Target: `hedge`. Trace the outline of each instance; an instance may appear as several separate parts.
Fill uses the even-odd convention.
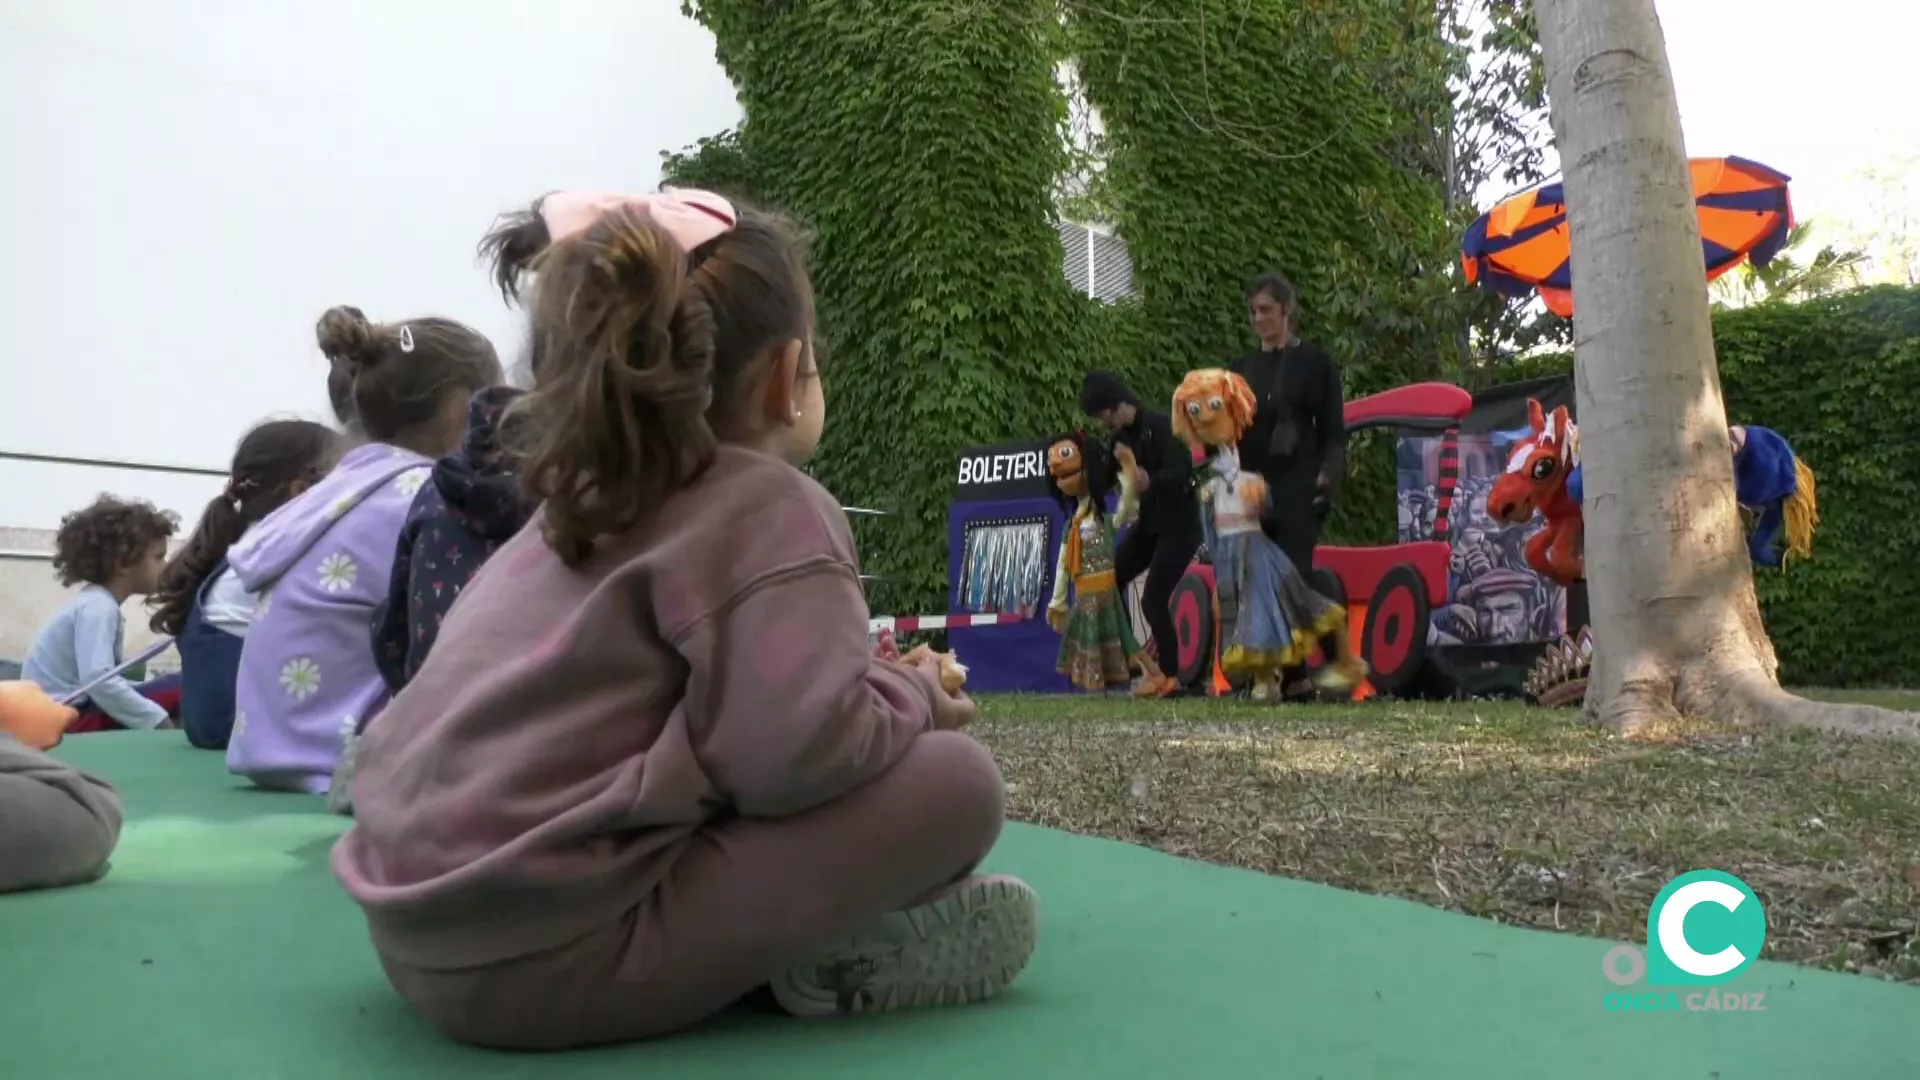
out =
[[[1714,330],[1720,374],[1730,422],[1769,427],[1782,433],[1816,474],[1820,519],[1811,558],[1779,571],[1755,569],[1765,623],[1781,663],[1781,678],[1794,684],[1845,687],[1911,685],[1920,673],[1920,634],[1906,632],[1920,613],[1920,289],[1889,286],[1855,291],[1795,304],[1774,303],[1715,313]],[[1571,371],[1569,356],[1530,357],[1521,368],[1502,369],[1502,380]]]

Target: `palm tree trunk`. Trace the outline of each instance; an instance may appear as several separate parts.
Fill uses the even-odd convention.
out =
[[[1682,713],[1741,723],[1775,723],[1920,742],[1920,714],[1809,702],[1779,688],[1775,654],[1762,624],[1735,501],[1726,414],[1716,367],[1699,231],[1674,87],[1653,0],[1539,0],[1537,11],[1571,228],[1578,398],[1585,493],[1585,555],[1596,653],[1585,709],[1590,718],[1628,730]]]

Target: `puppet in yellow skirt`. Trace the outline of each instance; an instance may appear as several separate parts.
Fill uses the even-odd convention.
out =
[[[1259,526],[1269,493],[1261,476],[1241,469],[1237,445],[1253,417],[1254,395],[1243,377],[1218,368],[1189,372],[1174,395],[1172,422],[1176,435],[1209,455],[1199,479],[1203,536],[1213,564],[1222,617],[1221,668],[1228,676],[1249,679],[1256,700],[1275,695],[1284,669],[1303,665],[1323,641],[1331,660],[1320,671],[1316,680],[1323,689],[1340,692],[1352,689],[1367,675],[1366,663],[1353,653],[1346,629],[1346,607],[1322,595]]]

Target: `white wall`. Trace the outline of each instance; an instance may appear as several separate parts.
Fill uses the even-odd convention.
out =
[[[739,111],[706,32],[680,14],[675,0],[0,0],[0,382],[7,408],[0,422],[0,451],[223,468],[240,433],[269,414],[329,418],[312,323],[331,304],[353,303],[378,320],[442,313],[486,331],[511,365],[519,350],[518,314],[505,308],[474,260],[474,246],[495,216],[556,187],[653,188],[659,155],[738,122]],[[220,479],[0,461],[0,526],[44,530],[101,491],[147,497],[193,521]],[[0,629],[0,657],[19,652]]]

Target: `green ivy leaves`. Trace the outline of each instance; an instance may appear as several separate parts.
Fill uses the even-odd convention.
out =
[[[1456,360],[1452,268],[1456,243],[1446,217],[1441,131],[1451,95],[1435,6],[1421,3],[1319,4],[1265,0],[1090,0],[1066,5],[1069,40],[1087,95],[1105,121],[1110,158],[1105,181],[1134,261],[1134,281],[1141,294],[1137,350],[1120,368],[1143,394],[1169,392],[1187,369],[1221,364],[1253,347],[1241,300],[1246,283],[1259,272],[1280,269],[1300,290],[1300,332],[1324,345],[1342,364],[1349,398],[1441,375]],[[1329,537],[1359,543],[1389,542],[1394,536],[1394,466],[1391,439],[1355,445],[1348,485],[1329,525]]]
[[[1145,398],[1164,401],[1186,369],[1223,364],[1251,347],[1242,296],[1251,276],[1277,267],[1301,288],[1303,329],[1342,361],[1350,397],[1441,374],[1455,359],[1454,238],[1446,217],[1443,151],[1449,55],[1430,1],[1335,4],[1309,0],[889,0],[688,0],[682,8],[712,30],[748,120],[665,161],[667,177],[781,207],[810,226],[830,419],[815,473],[844,500],[894,512],[860,526],[866,567],[901,580],[874,590],[875,608],[900,613],[946,610],[946,509],[962,447],[1042,435],[1072,422],[1079,376],[1097,366],[1119,371]],[[1069,107],[1055,72],[1070,57],[1105,127],[1096,182],[1078,203],[1106,209],[1129,246],[1138,300],[1104,305],[1074,293],[1062,274],[1054,194],[1087,155],[1068,143]],[[1358,542],[1390,541],[1394,530],[1392,446],[1384,438],[1356,445],[1349,482],[1329,534]]]
[[[958,452],[965,446],[1036,436],[1066,423],[1073,405],[1090,305],[1073,295],[1062,274],[1060,245],[1052,224],[1051,191],[1068,158],[1059,133],[1066,105],[1052,77],[1061,42],[1048,4],[1035,0],[1003,0],[993,5],[846,0],[836,3],[769,4],[763,0],[703,0],[686,8],[716,34],[719,57],[738,88],[748,120],[734,136],[668,159],[666,173],[681,182],[720,183],[798,216],[811,230],[830,419],[815,473],[844,500],[892,512],[861,526],[862,560],[871,571],[900,579],[874,589],[875,609],[905,614],[946,610],[946,512]]]

